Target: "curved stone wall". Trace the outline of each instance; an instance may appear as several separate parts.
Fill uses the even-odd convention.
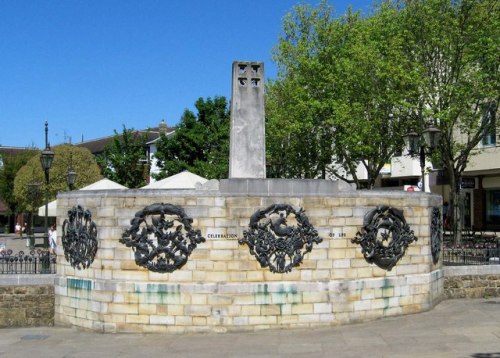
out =
[[[98,249],[88,269],[75,268],[65,259],[62,245],[58,245],[57,276],[55,282],[56,305],[55,322],[60,325],[72,325],[105,332],[168,332],[250,330],[278,327],[305,327],[348,323],[428,310],[441,299],[443,290],[442,260],[433,261],[430,242],[430,226],[433,207],[441,207],[441,197],[423,193],[360,191],[343,190],[337,183],[323,181],[230,180],[210,183],[197,190],[144,190],[94,191],[63,193],[58,198],[58,232],[62,232],[62,227],[70,209],[79,205],[90,212],[97,231]],[[192,226],[205,240],[199,242],[181,266],[171,272],[155,272],[138,265],[133,248],[120,241],[138,212],[148,207],[158,209],[157,203],[167,203],[183,209]],[[304,249],[308,244],[302,245],[301,262],[284,273],[273,273],[269,267],[262,267],[257,256],[250,253],[248,244],[240,242],[250,230],[251,218],[260,217],[256,213],[277,204],[305,210],[308,222],[322,240],[312,243],[310,252]],[[411,242],[397,263],[389,271],[367,261],[360,245],[352,241],[363,227],[365,214],[381,206],[399,209],[418,240]],[[258,226],[275,225],[275,229],[304,227],[304,217],[281,214],[270,221],[265,216]]]

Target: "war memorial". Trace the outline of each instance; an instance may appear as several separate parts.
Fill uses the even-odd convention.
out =
[[[229,179],[208,182],[193,189],[143,189],[74,191],[58,194],[57,223],[62,233],[55,282],[55,325],[80,327],[100,332],[221,332],[293,327],[312,327],[344,324],[426,311],[434,307],[443,298],[441,196],[435,194],[379,191],[358,191],[340,181],[318,180],[266,179],[264,113],[264,66],[262,62],[233,62],[230,159]]]

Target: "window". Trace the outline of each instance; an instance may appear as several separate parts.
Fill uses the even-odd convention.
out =
[[[485,129],[484,136],[482,140],[482,146],[492,146],[496,145],[496,129],[495,125],[496,119],[496,113],[497,107],[495,102],[490,102],[485,106],[484,113],[482,117],[482,123]]]
[[[495,189],[491,190],[486,190],[486,224],[491,225],[500,225],[500,189]]]

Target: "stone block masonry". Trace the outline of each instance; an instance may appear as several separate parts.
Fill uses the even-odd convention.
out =
[[[73,192],[60,194],[66,204],[58,207],[58,225],[62,224],[69,209],[78,204],[91,211],[98,230],[99,248],[92,266],[85,270],[74,270],[59,252],[55,285],[56,297],[55,324],[76,326],[104,332],[192,332],[250,330],[283,327],[310,327],[358,322],[394,315],[420,312],[430,309],[442,298],[443,286],[442,262],[434,264],[430,252],[429,217],[433,207],[441,205],[441,197],[424,193],[406,193],[344,190],[331,183],[305,183],[302,187],[292,180],[288,184],[296,194],[275,193],[269,180],[245,180],[245,185],[222,181],[219,188],[177,191],[161,190],[137,190],[97,192]],[[200,231],[206,241],[199,244],[183,267],[170,273],[152,272],[135,264],[133,250],[118,242],[122,233],[128,228],[135,213],[154,203],[178,203],[193,220],[193,228]],[[262,268],[247,246],[238,244],[254,212],[275,204],[287,204],[304,209],[310,223],[322,238],[303,259],[302,263],[287,273],[273,273],[267,268]],[[419,238],[390,272],[365,261],[360,247],[350,241],[362,227],[364,214],[379,205],[390,205],[400,209]],[[122,204],[115,208],[116,224],[98,214],[111,211],[99,209],[114,207],[117,202]]]
[[[445,298],[481,298],[500,297],[500,265],[489,265],[487,266],[452,266],[444,268],[445,273],[444,292]]]
[[[39,275],[32,275],[21,278],[13,276],[4,276],[0,278],[0,327],[15,327],[52,326],[54,321],[54,294],[43,299],[44,305],[48,304],[51,308],[40,306],[33,303],[33,292],[54,292],[54,275],[42,276],[47,279],[47,284],[30,287],[30,283],[41,280]],[[500,265],[482,266],[444,267],[444,290],[443,299],[478,298],[485,298],[500,297]],[[287,296],[280,293],[271,293],[270,301],[276,304],[254,305],[248,304],[240,305],[246,300],[243,295],[236,298],[230,296],[221,288],[226,293],[219,295],[191,294],[191,303],[195,305],[206,305],[208,301],[212,305],[221,305],[230,307],[228,311],[235,315],[233,319],[234,329],[241,330],[250,324],[248,316],[265,315],[280,315],[281,326],[288,324],[292,326],[298,322],[298,318],[288,318],[293,304],[285,305]],[[166,331],[162,326],[175,324],[175,319],[166,315],[169,311],[168,307],[155,304],[139,304],[139,314],[126,317],[129,323],[142,323],[145,332]],[[347,307],[340,303],[327,303],[329,292],[325,291],[304,292],[302,302],[314,304],[314,312],[324,314],[320,317],[326,322],[335,322],[335,313],[325,314],[331,312],[341,312]],[[367,289],[362,295],[381,299],[373,300],[373,312],[388,305],[393,308],[394,314],[400,314],[403,310],[397,307],[400,301],[399,297],[381,298],[380,294],[393,295],[390,288],[384,292]],[[107,294],[100,295],[97,288],[92,295],[102,302],[110,302],[114,299],[112,294]],[[206,326],[208,320],[202,316],[194,316],[193,321],[196,327]],[[182,305],[169,305],[171,315],[182,314],[184,309]],[[124,302],[130,298],[130,294],[126,293],[121,296],[118,292],[115,299],[119,302]],[[91,308],[97,312],[101,308],[101,303],[93,303]],[[400,296],[407,289],[403,287],[398,287],[395,292]],[[63,297],[67,295],[67,287],[59,286]],[[58,304],[68,304],[68,299],[59,297]],[[97,320],[98,314],[87,314]],[[349,310],[353,310],[352,304],[347,304]],[[81,308],[87,305],[83,304],[76,307]],[[102,285],[97,285],[98,289],[102,289]],[[76,309],[70,313],[76,315]],[[16,302],[14,309],[11,302]],[[81,284],[82,289],[86,284]]]
[[[0,328],[15,327],[50,326],[54,326],[54,304],[55,300],[54,289],[54,275],[2,275],[0,278]]]

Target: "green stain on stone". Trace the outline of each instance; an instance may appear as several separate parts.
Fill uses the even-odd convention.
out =
[[[269,292],[268,284],[258,284],[257,287],[257,291],[255,294],[256,304],[267,305],[273,304],[274,305],[278,305],[280,308],[280,313],[283,314],[283,305],[301,303],[301,295],[298,291],[296,286],[290,285],[279,285],[276,292]]]
[[[257,284],[256,300],[256,304],[271,304],[271,296],[269,293],[268,288],[268,284],[259,284],[258,286]]]
[[[68,296],[77,299],[89,299],[91,295],[92,289],[92,281],[74,278],[67,278]]]
[[[383,298],[384,302],[384,307],[383,309],[384,311],[388,309],[389,307],[389,298],[385,297]]]
[[[384,280],[384,283],[382,287],[382,297],[385,298],[389,298],[394,296],[394,286],[390,284],[390,279],[389,281],[386,277]]]
[[[382,288],[388,288],[393,286],[391,284],[390,286],[389,280],[386,278],[384,278],[384,280]]]
[[[68,288],[84,290],[91,290],[92,288],[92,281],[88,280],[79,279],[71,278],[67,278],[67,286]]]
[[[286,296],[286,303],[296,304],[301,302],[302,300],[301,294],[298,291],[296,286],[288,286],[287,288],[283,287],[283,291]]]
[[[139,294],[139,302],[143,303],[152,304],[178,304],[181,302],[180,291],[180,285],[154,284],[147,284],[146,286],[142,286],[138,285],[135,286],[135,292]]]

